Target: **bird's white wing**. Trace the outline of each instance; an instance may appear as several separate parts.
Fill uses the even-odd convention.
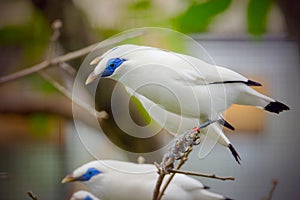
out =
[[[168,66],[172,70],[176,71],[180,76],[172,77],[179,80],[187,81],[191,84],[201,85],[206,84],[228,82],[246,82],[249,80],[240,74],[229,69],[211,64],[205,62],[200,59],[190,56],[182,54],[169,51],[165,51],[157,48],[138,46],[135,48],[129,45],[130,49],[126,53],[122,53],[124,58],[132,61],[134,66],[142,65],[146,63],[152,63],[152,65],[160,65],[163,67]],[[149,64],[149,73],[152,70]]]
[[[128,172],[140,173],[151,172],[156,172],[157,169],[156,169],[154,165],[146,164],[140,164],[128,162],[124,162],[115,160],[102,160],[103,164],[107,166],[106,167],[110,169],[110,170],[114,170]]]
[[[182,174],[176,174],[172,182],[177,185],[184,189],[186,191],[190,191],[202,189],[207,188],[207,186],[205,186],[199,181],[197,181],[197,180]]]
[[[135,92],[130,88],[126,86],[125,87],[126,89],[129,94],[135,96],[141,103],[152,119],[156,122],[162,127],[163,127],[169,131],[170,133],[174,135],[181,134],[186,131],[194,127],[199,125],[199,119],[186,117],[175,114],[170,112],[166,110],[162,107],[156,104],[144,96],[136,92]]]

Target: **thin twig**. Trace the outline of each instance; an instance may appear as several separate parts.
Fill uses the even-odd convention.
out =
[[[205,174],[194,172],[186,171],[171,169],[170,172],[175,173],[184,174],[186,175],[199,176],[203,177],[216,179],[224,181],[229,180],[235,180],[235,178],[233,177],[221,177],[217,176],[214,174],[211,175]]]
[[[163,180],[166,174],[163,171],[160,167],[158,163],[154,162],[154,164],[158,170],[159,177],[158,177],[155,188],[153,194],[153,200],[157,200],[159,196],[159,194],[160,188],[163,182]]]
[[[264,200],[271,200],[274,192],[278,183],[278,180],[277,179],[273,179],[272,182],[272,186],[267,197],[264,198]]]
[[[97,111],[94,109],[89,105],[83,102],[77,98],[72,96],[72,93],[65,87],[46,73],[44,70],[38,72],[41,76],[49,82],[58,90],[77,105],[85,110],[91,114],[94,115],[99,119],[107,119],[108,117],[108,113],[104,111]],[[60,29],[62,26],[62,22],[59,20],[55,20],[52,24],[53,33],[50,39],[51,42],[49,48],[49,52],[48,59],[50,63],[54,54],[55,56],[55,47],[59,38],[60,34]],[[57,64],[61,67],[61,68],[69,73],[71,73],[70,69],[71,67],[65,62]]]
[[[57,20],[53,20],[55,21],[53,22],[51,27],[53,31],[52,35],[50,39],[50,43],[48,51],[48,60],[50,60],[50,62],[53,57],[56,51],[57,42],[59,38],[61,33],[60,30],[62,26],[62,21],[58,19],[55,19]]]
[[[34,195],[32,191],[28,191],[27,193],[29,197],[33,200],[38,200],[38,199],[37,195]]]
[[[133,32],[125,34],[109,39],[106,40],[100,43],[95,43],[75,51],[67,53],[67,54],[55,57],[50,60],[46,60],[38,64],[31,66],[27,68],[14,73],[10,74],[6,76],[0,77],[0,84],[15,80],[22,77],[35,73],[44,69],[48,67],[72,60],[83,56],[87,54],[97,47],[98,48],[102,48],[111,45],[115,44],[129,38],[131,38],[139,36],[145,33],[145,31],[135,31],[137,32]]]
[[[85,110],[91,114],[96,116],[99,119],[107,119],[109,116],[107,112],[105,111],[98,111],[93,108],[89,105],[85,103],[74,97],[72,97],[72,93],[62,85],[51,77],[46,73],[44,71],[40,71],[39,74],[48,81],[57,89],[68,98],[74,102],[77,105]]]

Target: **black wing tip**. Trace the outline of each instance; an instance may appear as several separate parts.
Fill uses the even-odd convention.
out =
[[[234,157],[238,164],[242,164],[240,163],[241,159],[235,148],[234,148],[232,144],[229,144],[228,147]]]
[[[234,199],[226,197],[225,198],[224,200],[234,200]]]
[[[248,80],[246,83],[245,81],[246,85],[251,86],[262,86],[262,84],[251,80]]]
[[[278,101],[273,101],[275,102],[270,102],[266,107],[265,105],[264,109],[270,112],[276,113],[278,114],[283,111],[288,110],[290,110],[290,108],[286,105]]]

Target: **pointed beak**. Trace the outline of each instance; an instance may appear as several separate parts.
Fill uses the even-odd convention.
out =
[[[87,85],[94,81],[98,76],[94,71],[91,73],[90,74],[86,80],[85,85]]]
[[[95,65],[99,63],[102,59],[102,56],[98,56],[100,57],[97,57],[90,62],[90,65]]]
[[[65,183],[76,181],[76,177],[75,179],[71,173],[70,175],[67,175],[66,178],[65,176],[61,182],[62,183],[64,184]]]

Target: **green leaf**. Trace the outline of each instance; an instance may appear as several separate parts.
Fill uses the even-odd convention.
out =
[[[49,82],[43,78],[38,74],[33,74],[31,75],[26,77],[22,79],[24,82],[24,84],[31,84],[29,85],[33,88],[32,89],[38,92],[42,92],[44,94],[53,94],[58,92],[58,90]]]
[[[266,26],[267,16],[271,7],[273,0],[250,0],[248,6],[247,14],[248,28],[248,32],[254,35],[260,35],[266,32]]]
[[[133,10],[145,10],[150,8],[151,6],[151,2],[148,0],[140,0],[138,1],[133,1],[133,3],[129,5],[129,8]]]
[[[45,50],[49,42],[49,39],[51,34],[51,30],[49,24],[39,11],[35,11],[30,18],[25,24],[21,25],[12,25],[0,28],[0,45],[14,46],[21,47],[23,53],[24,59],[24,65],[35,63],[40,57],[44,55]]]
[[[30,130],[32,134],[36,139],[40,139],[46,136],[50,133],[51,129],[49,117],[49,115],[45,114],[34,114],[29,117],[29,124]]]
[[[175,26],[180,30],[184,32],[204,32],[206,31],[208,26],[213,19],[214,17],[223,12],[228,8],[232,0],[210,0],[208,1],[200,4],[196,3],[193,3],[186,11],[186,12],[181,15],[174,20]]]

